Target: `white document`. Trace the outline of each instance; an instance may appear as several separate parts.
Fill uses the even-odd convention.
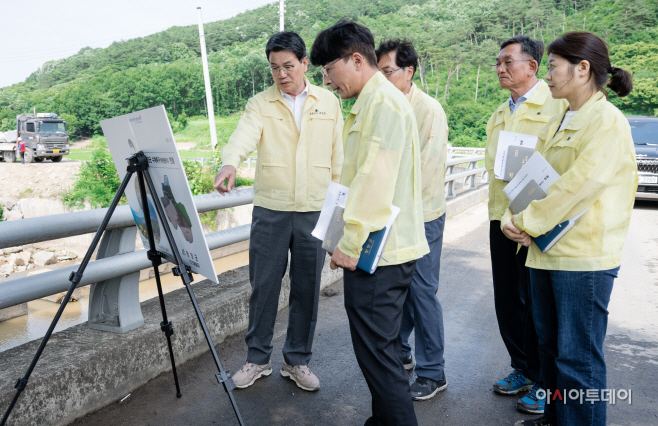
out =
[[[494,173],[496,178],[502,180],[504,177],[509,147],[513,145],[516,146],[521,146],[535,149],[539,137],[530,135],[506,131],[500,131],[494,166]]]
[[[347,187],[331,181],[329,185],[327,194],[316,226],[312,232],[313,236],[324,242],[324,239],[336,206],[345,207],[349,188]]]
[[[553,168],[543,157],[539,152],[535,152],[526,163],[514,177],[505,187],[503,191],[509,199],[513,201],[530,180],[534,180],[545,193],[548,193],[548,189],[560,176]]]
[[[143,151],[148,159],[150,175],[155,186],[156,194],[152,194],[146,185],[147,202],[157,250],[173,258],[173,254],[160,221],[168,221],[175,243],[185,265],[189,266],[192,272],[199,274],[218,284],[217,276],[181,160],[164,106],[163,105],[101,121],[101,125],[120,178],[126,176],[127,158],[139,151]],[[127,186],[125,193],[136,224],[145,247],[149,247],[146,231],[145,219],[136,173]],[[159,218],[153,204],[155,197],[162,203],[166,218]]]

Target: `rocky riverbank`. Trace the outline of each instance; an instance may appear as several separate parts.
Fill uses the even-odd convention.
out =
[[[32,245],[13,247],[0,249],[0,278],[5,278],[14,273],[22,272],[43,266],[74,260],[79,256],[75,253],[64,250],[50,251],[41,249]]]

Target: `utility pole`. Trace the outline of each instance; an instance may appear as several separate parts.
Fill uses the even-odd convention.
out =
[[[217,137],[216,126],[214,116],[214,111],[208,65],[206,45],[202,18],[201,7],[197,7],[200,44],[205,85],[207,108],[208,115],[212,149],[214,151],[217,144]]]
[[[285,14],[284,1],[286,0],[279,0],[279,6],[280,26],[280,32],[283,32],[284,30],[284,12]]]

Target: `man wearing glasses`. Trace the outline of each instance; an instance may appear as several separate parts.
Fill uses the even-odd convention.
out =
[[[309,368],[318,309],[321,275],[325,257],[322,242],[311,235],[319,217],[330,181],[339,181],[343,158],[342,137],[343,119],[338,100],[330,91],[310,84],[304,75],[308,65],[305,43],[300,36],[292,32],[280,32],[271,37],[265,47],[275,85],[248,100],[246,111],[222,152],[222,168],[215,178],[215,188],[221,194],[229,192],[234,185],[237,167],[255,150],[259,150],[254,185],[254,205],[250,237],[249,272],[252,291],[249,303],[249,325],[245,340],[248,348],[246,364],[232,376],[237,388],[250,387],[257,379],[272,374],[271,359],[273,330],[277,314],[282,279],[286,271],[290,251],[290,287],[288,328],[283,350],[282,376],[292,379],[302,389],[312,392],[320,388],[319,380]]]
[[[312,48],[311,60],[314,65],[323,67],[324,82],[344,99],[357,98],[345,122],[344,135],[345,161],[339,182],[350,188],[343,216],[346,223],[344,233],[332,255],[331,266],[344,268],[344,297],[354,351],[372,396],[372,416],[366,421],[366,425],[417,425],[407,375],[400,357],[401,348],[400,327],[404,302],[412,279],[416,261],[429,251],[424,231],[418,130],[412,107],[402,93],[378,71],[373,34],[366,28],[352,22],[342,21],[319,33]],[[364,244],[371,233],[383,229],[391,216],[392,204],[402,209],[392,225],[389,237],[376,271],[372,275],[356,268]]]
[[[494,112],[487,125],[487,139],[485,157],[485,165],[490,178],[489,195],[490,245],[496,315],[501,335],[511,360],[512,372],[505,378],[493,384],[493,389],[499,394],[514,395],[524,391],[529,391],[525,396],[517,401],[517,409],[534,414],[543,414],[545,400],[537,398],[537,391],[541,390],[540,377],[540,367],[537,346],[537,337],[532,316],[529,270],[526,266],[527,248],[522,246],[517,252],[518,244],[507,238],[501,230],[501,220],[510,203],[503,190],[507,183],[495,178],[494,167],[499,134],[501,130],[537,136],[550,118],[565,111],[567,107],[566,101],[553,99],[546,83],[538,80],[536,76],[543,54],[543,43],[524,36],[517,36],[503,42],[495,64],[492,65],[498,76],[500,87],[510,91],[510,98]]]
[[[444,184],[445,180],[448,132],[446,115],[439,102],[419,89],[412,81],[418,64],[418,56],[411,42],[396,40],[382,42],[376,52],[379,68],[386,78],[406,96],[412,106],[418,126],[421,165],[423,212],[425,234],[431,252],[417,260],[414,274],[404,307],[401,330],[402,347],[401,356],[406,369],[414,369],[414,363],[409,342],[410,333],[415,329],[415,371],[417,377],[410,387],[412,397],[416,400],[428,400],[448,387],[444,372],[444,335],[442,307],[437,297],[446,205]]]

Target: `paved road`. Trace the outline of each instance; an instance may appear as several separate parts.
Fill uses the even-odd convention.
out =
[[[514,409],[516,397],[503,397],[492,392],[492,383],[509,372],[509,361],[498,332],[494,312],[489,257],[486,205],[483,203],[447,222],[443,255],[439,296],[444,308],[446,336],[446,372],[449,384],[448,389],[430,401],[414,403],[420,425],[512,425],[517,419],[528,418]],[[618,403],[608,409],[610,425],[658,425],[658,287],[658,261],[655,256],[658,242],[658,204],[642,203],[636,206],[619,279],[615,286],[610,307],[610,324],[606,347],[610,388],[632,389],[632,405]],[[370,396],[353,354],[343,302],[342,282],[330,287],[339,295],[322,298],[311,367],[321,380],[321,389],[315,393],[304,392],[278,374],[287,318],[286,309],[279,314],[275,331],[273,363],[276,373],[247,389],[235,391],[235,397],[247,425],[362,425],[370,411]],[[175,399],[172,375],[164,373],[136,391],[122,403],[118,402],[80,420],[74,425],[188,425],[237,424],[227,397],[214,378],[215,371],[209,354],[182,365],[179,370],[183,399]],[[240,333],[217,346],[222,362],[232,370],[240,367],[246,357],[243,337]]]

